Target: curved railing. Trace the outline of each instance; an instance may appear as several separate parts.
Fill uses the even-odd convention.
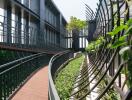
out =
[[[0,66],[0,100],[7,100],[11,99],[11,98],[18,90],[33,74],[35,72],[39,69],[47,64],[52,55],[51,55],[44,53],[37,53],[39,54],[35,54],[21,58],[5,64],[1,65]]]
[[[49,100],[60,100],[60,99],[57,92],[53,81],[55,76],[55,74],[59,68],[64,62],[73,57],[73,52],[69,51],[66,51],[59,53],[53,56],[50,61],[49,64],[49,69],[48,73],[49,77]]]
[[[73,96],[77,95],[79,93],[84,90],[84,88],[88,87],[90,83],[91,83],[95,80],[97,81],[93,86],[92,88],[91,88],[81,96],[78,100],[83,100],[81,99],[85,98],[90,95],[90,93],[96,89],[101,83],[101,81],[105,80],[107,81],[104,87],[105,88],[102,88],[97,98],[93,99],[94,100],[99,100],[107,94],[112,87],[116,92],[116,93],[120,95],[121,100],[130,100],[131,97],[132,99],[132,89],[128,87],[127,81],[128,82],[127,74],[122,73],[125,68],[127,69],[130,66],[126,65],[129,63],[127,62],[131,62],[131,59],[127,60],[129,61],[124,61],[120,55],[119,53],[120,49],[124,46],[121,46],[116,49],[107,48],[107,45],[110,43],[114,44],[121,36],[125,35],[125,30],[120,30],[118,33],[118,35],[114,35],[112,40],[111,37],[106,36],[108,35],[107,33],[113,31],[116,27],[120,27],[123,24],[127,24],[128,20],[131,18],[132,14],[130,10],[132,10],[130,8],[132,7],[131,2],[130,0],[99,0],[98,9],[97,8],[95,19],[89,20],[95,22],[95,30],[92,34],[94,39],[97,38],[101,36],[103,36],[106,40],[103,44],[103,45],[98,52],[96,52],[93,56],[93,52],[90,57],[89,55],[89,60],[88,71],[83,70],[81,73],[82,73],[82,77],[80,80],[81,82],[83,79],[83,78],[87,78],[82,82],[80,84],[81,85],[88,80],[88,79],[90,80],[89,82],[80,89],[71,95]],[[89,12],[90,11],[88,6],[86,4],[87,12]],[[84,73],[87,72],[89,73],[89,76],[87,77]],[[89,13],[87,13],[87,17],[90,18],[89,15]],[[90,79],[91,76],[95,76]],[[126,40],[129,41],[129,40],[130,39]],[[124,87],[126,86],[127,88]]]

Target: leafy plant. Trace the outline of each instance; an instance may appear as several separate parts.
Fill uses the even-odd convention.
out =
[[[108,44],[111,46],[107,46],[112,49],[113,49],[117,48],[122,47],[120,51],[119,52],[119,53],[124,60],[128,60],[128,66],[126,72],[125,70],[125,74],[128,79],[128,80],[127,84],[129,88],[132,88],[132,66],[131,68],[132,64],[132,53],[131,46],[132,40],[130,40],[132,39],[128,40],[128,37],[131,37],[132,33],[132,19],[130,19],[130,20],[125,23],[127,24],[123,24],[120,26],[116,27],[113,31],[108,33],[108,35],[110,35],[113,40],[114,38],[112,38],[116,36],[114,35],[119,35],[120,32],[125,31],[124,33],[125,34],[117,38],[115,38],[115,41],[112,45],[112,43]]]
[[[86,25],[86,21],[81,20],[76,18],[76,17],[71,16],[70,21],[67,25],[67,29],[70,33],[73,29],[77,29],[79,31],[85,27]]]
[[[121,46],[124,46],[129,45],[126,40],[126,38],[132,34],[132,19],[131,19],[125,24],[123,24],[119,26],[114,29],[113,30],[112,32],[108,32],[107,35],[110,35],[111,39],[112,37],[112,40],[115,35],[119,35],[120,32],[124,30],[125,31],[124,35],[123,35],[118,38],[119,37],[115,37],[115,42],[112,44],[111,42],[109,45],[111,44],[111,49],[117,48]]]
[[[93,41],[89,43],[87,48],[84,50],[91,52],[98,51],[100,47],[103,43],[104,41],[105,43],[105,41],[104,37],[100,36],[99,38],[94,41]]]
[[[69,99],[72,89],[75,79],[75,78],[77,75],[78,72],[79,74],[80,67],[84,59],[84,56],[80,56],[82,57],[79,57],[75,59],[68,63],[69,64],[64,67],[66,68],[64,68],[60,71],[55,79],[55,85],[61,100],[69,100]]]
[[[120,98],[119,94],[115,91],[113,87],[111,87],[107,92],[101,99],[102,100],[120,100]],[[108,83],[108,79],[107,78],[103,78],[105,79],[101,80],[100,84],[98,86],[99,90],[98,88],[98,91],[100,94],[101,92],[105,87],[106,89],[106,87]]]

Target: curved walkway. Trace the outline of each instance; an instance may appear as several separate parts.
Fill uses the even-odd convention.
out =
[[[46,66],[44,67],[31,77],[27,82],[14,96],[11,100],[48,100],[48,66]]]

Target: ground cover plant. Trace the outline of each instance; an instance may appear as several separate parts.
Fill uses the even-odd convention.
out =
[[[82,56],[78,57],[75,59],[69,62],[57,75],[55,79],[55,85],[58,93],[61,100],[69,100],[70,94],[71,94],[73,85],[74,85],[75,79],[77,76],[79,72],[80,68],[81,65],[84,60],[85,56],[84,58],[84,55],[80,55]]]

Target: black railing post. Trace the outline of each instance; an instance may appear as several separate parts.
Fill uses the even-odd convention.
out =
[[[117,0],[117,26],[120,26],[120,13],[119,0]],[[121,62],[121,59],[118,51],[118,66],[119,66]],[[121,75],[119,73],[119,87],[121,87]],[[121,34],[119,32],[118,37],[119,38]],[[119,52],[120,48],[120,46],[118,49]]]
[[[2,92],[2,78],[0,74],[0,99],[2,100],[2,96],[3,98],[2,94],[3,90]]]

